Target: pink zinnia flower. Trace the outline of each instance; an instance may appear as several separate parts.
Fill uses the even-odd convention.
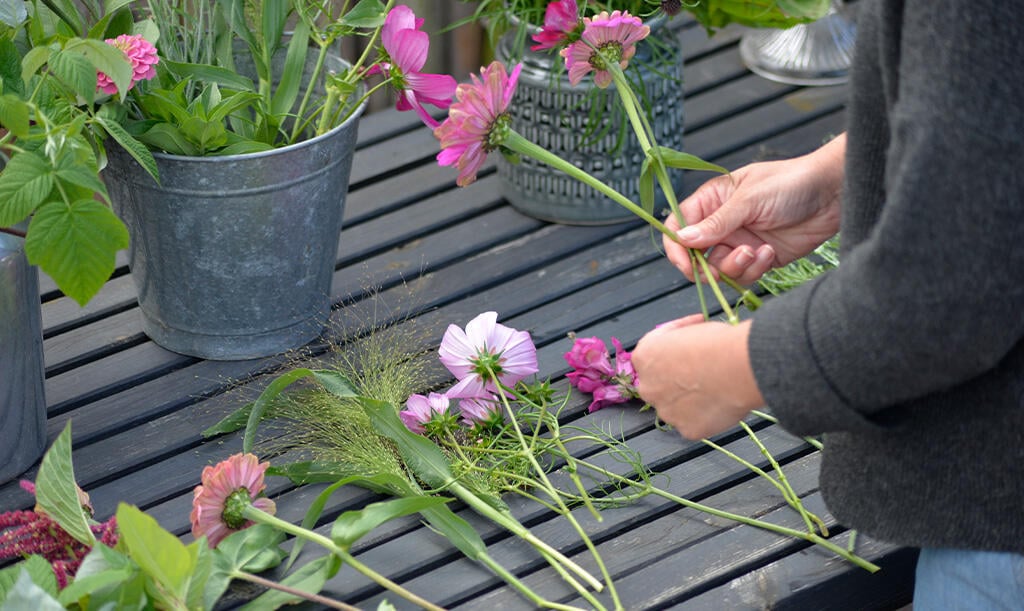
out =
[[[594,82],[600,88],[606,88],[613,80],[612,74],[607,70],[609,62],[617,63],[621,69],[625,69],[636,51],[635,44],[646,37],[650,31],[649,26],[643,25],[640,19],[622,11],[614,11],[610,14],[605,11],[591,18],[584,18],[584,30],[580,39],[560,51],[560,55],[565,58],[570,84],[577,85],[588,72],[594,71]]]
[[[148,41],[140,35],[131,35],[123,34],[114,39],[105,39],[106,43],[123,51],[132,65],[133,71],[132,79],[128,87],[129,91],[139,81],[152,79],[156,74],[155,66],[159,60],[156,48]],[[109,77],[102,72],[97,72],[97,88],[108,94],[114,94],[118,93],[117,87]]]
[[[481,78],[471,74],[472,82],[459,84],[455,94],[458,101],[451,105],[448,118],[434,130],[434,135],[439,139],[442,150],[437,156],[438,163],[443,166],[456,166],[459,171],[457,182],[458,186],[466,186],[475,181],[477,172],[485,160],[488,153],[500,146],[508,130],[511,119],[506,112],[515,90],[521,65],[514,66],[511,75],[506,73],[505,65],[496,61],[481,70]]]
[[[249,527],[254,523],[244,517],[241,512],[248,504],[266,513],[273,514],[276,510],[275,502],[259,495],[265,490],[264,473],[269,466],[268,462],[260,463],[258,458],[250,453],[244,454],[238,453],[213,466],[205,466],[201,475],[201,484],[194,489],[193,509],[191,513],[192,535],[197,538],[206,535],[210,548],[216,547],[219,542],[232,533]]]
[[[399,92],[396,109],[402,111],[414,110],[429,127],[436,128],[439,124],[422,105],[429,104],[445,110],[449,107],[456,89],[456,80],[449,75],[429,74],[420,72],[426,62],[429,46],[429,35],[419,29],[423,23],[423,19],[418,19],[407,5],[398,5],[389,12],[381,31],[382,44],[391,61],[374,65],[367,74],[385,73]]]
[[[580,25],[578,6],[576,0],[555,0],[547,5],[545,12],[544,25],[540,33],[533,35],[532,39],[539,44],[531,46],[531,50],[536,51],[554,48],[578,38],[577,30]]]
[[[418,434],[425,434],[427,425],[437,416],[443,416],[448,412],[450,401],[447,394],[430,392],[428,396],[413,394],[407,400],[405,409],[399,413],[400,418],[409,430]]]
[[[497,316],[496,312],[484,312],[469,322],[464,330],[455,325],[450,325],[444,335],[439,350],[440,360],[459,381],[447,394],[454,398],[467,398],[480,397],[500,391],[489,378],[488,371],[493,372],[504,386],[510,387],[527,376],[538,371],[536,348],[528,332],[515,330],[509,327],[496,323]]]

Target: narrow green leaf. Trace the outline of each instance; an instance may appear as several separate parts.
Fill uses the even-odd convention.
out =
[[[6,94],[0,97],[0,124],[18,138],[25,138],[28,134],[30,123],[30,106],[17,96],[10,94]]]
[[[139,141],[155,149],[161,150],[171,154],[194,156],[199,154],[198,150],[181,132],[177,127],[168,123],[157,123],[143,133],[136,136]]]
[[[257,106],[263,98],[257,94],[252,92],[240,91],[226,96],[209,111],[208,116],[208,120],[213,121],[221,121],[231,114],[244,108]]]
[[[155,159],[149,149],[141,142],[132,136],[117,122],[98,115],[97,120],[106,132],[125,150],[153,177],[155,181],[159,182],[159,174]]]
[[[180,80],[191,80],[208,83],[214,83],[233,90],[256,92],[256,87],[252,80],[225,68],[214,66],[184,63],[162,60],[161,64]]]
[[[129,556],[139,565],[142,570],[160,586],[158,589],[169,606],[182,605],[185,599],[188,580],[195,565],[195,558],[178,538],[160,526],[155,519],[133,506],[120,502],[116,514],[120,536],[119,545],[123,544],[128,551]]]
[[[318,593],[327,581],[336,574],[341,565],[341,559],[332,554],[309,562],[278,583],[309,593]],[[269,590],[241,608],[245,611],[270,611],[275,610],[284,605],[300,602],[301,598],[276,590]]]
[[[474,528],[465,520],[457,515],[448,506],[441,506],[427,508],[421,512],[423,516],[432,527],[439,532],[462,553],[470,559],[477,560],[486,552],[486,544]]]
[[[653,169],[653,165],[649,156],[644,159],[641,170],[638,187],[641,206],[648,214],[653,214],[654,209],[655,189],[655,175]]]
[[[24,152],[12,156],[0,173],[0,226],[12,226],[28,217],[39,205],[43,203],[53,188],[54,179],[49,161],[36,152]]]
[[[291,9],[292,0],[265,0],[260,4],[261,12],[261,20],[262,44],[266,46],[268,55],[273,54],[282,38]]]
[[[18,577],[13,587],[8,593],[6,599],[0,606],[0,611],[23,611],[30,609],[37,611],[63,611],[64,607],[50,594],[34,583],[32,578],[27,571],[23,571]]]
[[[322,369],[313,371],[314,378],[318,382],[329,392],[339,398],[354,398],[358,396],[356,391],[350,380],[341,373],[335,370],[326,370]]]
[[[26,560],[0,570],[0,601],[4,600],[15,586],[19,576],[23,573],[27,573],[32,581],[46,593],[56,596],[57,592],[57,582],[50,563],[42,557],[37,555],[31,555]]]
[[[70,206],[62,202],[50,202],[39,207],[34,214],[27,233],[25,248],[29,261],[39,266],[50,275],[64,293],[83,306],[102,287],[114,270],[116,252],[128,246],[129,236],[126,226],[108,207],[97,201],[90,199],[73,202]]]
[[[70,27],[74,35],[81,35],[84,30],[82,19],[79,13],[79,8],[74,2],[74,0],[51,0],[46,3],[47,7],[54,11],[62,21]]]
[[[271,145],[266,143],[253,140],[244,140],[242,141],[237,141],[215,152],[216,155],[223,156],[245,154],[268,151],[275,148]]]
[[[223,418],[215,424],[202,431],[201,435],[206,438],[229,433],[245,428],[251,412],[253,404],[249,403],[236,410]]]
[[[277,76],[277,85],[274,90],[271,102],[271,114],[282,115],[291,112],[298,97],[306,63],[306,58],[309,47],[310,27],[305,21],[299,20],[295,25],[288,47],[282,73]]]
[[[341,22],[343,25],[355,28],[374,28],[383,23],[386,17],[384,4],[378,0],[361,0],[356,5],[342,17]]]
[[[409,431],[397,414],[397,409],[390,403],[363,397],[360,400],[364,410],[370,418],[372,426],[378,433],[394,442],[406,464],[421,480],[434,489],[442,489],[449,485],[454,479],[449,463],[439,448],[427,438]]]
[[[679,151],[666,147],[659,147],[660,154],[666,165],[666,166],[681,169],[711,171],[725,174],[729,173],[727,169],[721,166],[706,161],[692,154]]]
[[[304,378],[313,376],[313,371],[305,368],[297,368],[280,376],[271,382],[268,386],[254,402],[247,422],[243,440],[242,452],[247,453],[252,451],[258,426],[271,402],[290,385]]]
[[[452,499],[434,496],[416,496],[388,500],[369,504],[360,510],[348,511],[343,513],[335,520],[331,533],[332,540],[341,547],[348,549],[357,541],[377,527],[393,519],[416,513],[428,508],[445,504]]]
[[[89,546],[95,544],[95,538],[89,527],[86,514],[80,503],[73,468],[71,444],[71,425],[70,419],[44,456],[40,465],[36,481],[36,497],[38,506],[54,519],[69,534],[77,540]]]

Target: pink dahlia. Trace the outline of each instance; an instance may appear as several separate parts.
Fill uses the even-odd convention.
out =
[[[210,547],[216,547],[227,535],[250,526],[254,523],[243,516],[243,510],[250,505],[266,513],[273,514],[276,510],[275,502],[261,496],[265,488],[264,475],[269,463],[260,463],[256,455],[238,453],[213,466],[205,466],[201,475],[201,484],[194,489],[193,509],[191,513],[192,533],[195,538],[206,535]]]
[[[430,423],[438,416],[443,418],[448,412],[450,405],[449,397],[445,394],[432,392],[426,396],[418,394],[411,395],[407,400],[405,409],[399,413],[400,418],[409,430],[418,434],[426,433]]]
[[[421,73],[429,52],[429,35],[419,29],[423,23],[423,19],[418,19],[407,5],[395,6],[388,14],[381,31],[382,43],[390,61],[373,66],[367,74],[385,73],[391,82],[399,91],[396,109],[402,111],[414,110],[429,127],[436,128],[439,124],[422,105],[429,104],[445,110],[449,107],[456,89],[456,80],[448,75]]]
[[[458,186],[466,186],[475,181],[477,172],[484,162],[488,153],[500,146],[509,129],[510,119],[507,110],[515,90],[521,65],[514,66],[510,76],[502,63],[496,61],[481,70],[481,78],[471,74],[472,82],[459,84],[456,90],[456,102],[451,105],[448,118],[434,130],[434,135],[439,139],[442,150],[437,156],[438,163],[443,166],[456,166],[459,171],[457,182]]]
[[[578,30],[580,25],[578,6],[576,0],[555,0],[547,5],[545,12],[544,24],[541,32],[532,36],[533,40],[539,44],[531,46],[531,50],[536,51],[555,48],[579,38]]]
[[[528,332],[516,330],[496,322],[497,316],[496,312],[484,312],[469,322],[464,330],[455,325],[450,325],[444,335],[439,350],[440,360],[459,381],[448,392],[448,396],[455,398],[469,398],[480,397],[500,391],[490,378],[490,373],[494,374],[502,385],[510,387],[527,376],[538,371],[536,348]]]
[[[613,80],[612,74],[607,70],[610,63],[617,63],[621,69],[625,69],[636,51],[635,44],[648,36],[650,30],[649,26],[643,25],[640,19],[622,11],[614,11],[610,14],[605,11],[591,18],[584,18],[584,30],[580,39],[561,50],[560,55],[565,58],[570,84],[577,85],[588,72],[594,71],[594,83],[601,88],[606,88]]]
[[[128,87],[129,91],[139,81],[152,79],[156,74],[155,66],[159,60],[156,49],[153,45],[140,35],[131,35],[123,34],[114,39],[105,39],[106,43],[122,50],[130,61],[133,69],[132,79]],[[97,88],[108,94],[114,94],[118,93],[117,87],[109,77],[102,72],[97,73]]]

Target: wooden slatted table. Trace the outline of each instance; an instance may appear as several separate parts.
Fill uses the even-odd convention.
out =
[[[492,160],[469,189],[455,188],[455,172],[435,165],[436,140],[413,116],[387,111],[363,117],[334,280],[332,325],[342,340],[363,334],[384,303],[393,308],[383,318],[432,330],[422,341],[436,346],[447,323],[463,324],[481,311],[498,310],[503,323],[530,331],[539,349],[541,373],[565,390],[567,333],[618,337],[629,347],[656,323],[697,311],[695,290],[653,249],[650,232],[638,223],[586,228],[546,224],[518,214],[501,198]],[[98,517],[110,515],[120,501],[136,504],[188,540],[190,497],[202,467],[241,449],[237,434],[205,441],[199,433],[259,391],[293,356],[238,362],[214,362],[173,354],[153,344],[142,332],[131,279],[122,256],[121,266],[99,295],[83,309],[61,295],[44,278],[42,292],[50,440],[72,419],[75,468],[81,485],[91,494]],[[578,515],[607,561],[627,609],[894,609],[910,601],[914,551],[859,537],[857,551],[884,568],[873,576],[804,543],[688,510],[650,497],[630,507],[606,511],[600,524],[581,511]],[[755,160],[804,154],[844,129],[844,87],[803,88],[770,82],[746,71],[736,50],[741,30],[726,30],[709,39],[692,21],[679,29],[685,52],[686,150],[731,168]],[[638,413],[635,404],[586,415],[587,398],[576,396],[564,413],[566,421],[620,431],[673,493],[727,510],[800,526],[775,489],[724,455],[655,428],[651,412]],[[487,571],[460,556],[446,541],[412,518],[390,522],[357,544],[358,557],[438,605],[467,609],[522,609],[529,605]],[[484,535],[493,556],[545,597],[579,605],[580,600],[519,541],[461,510]],[[816,487],[820,453],[776,426],[752,420],[810,508],[827,515]],[[590,568],[593,562],[565,522],[536,503],[509,498],[514,513],[542,537]],[[344,568],[326,592],[365,609],[386,598],[376,585]],[[276,477],[269,484],[281,515],[297,522],[322,486],[294,487]],[[354,487],[333,497],[327,518],[379,498]],[[764,463],[758,451],[735,429],[715,440],[757,464]],[[0,487],[0,510],[24,508],[32,501],[12,483]],[[831,522],[834,540],[843,543],[850,533]],[[690,192],[705,176],[691,176],[684,191]]]

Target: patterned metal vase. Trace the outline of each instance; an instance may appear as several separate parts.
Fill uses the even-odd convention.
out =
[[[644,157],[613,86],[605,90],[597,89],[590,78],[573,87],[569,82],[563,59],[554,52],[533,52],[517,41],[517,33],[514,29],[503,36],[496,49],[496,57],[507,64],[522,61],[522,69],[510,111],[513,128],[527,139],[581,168],[639,204],[638,180]],[[636,219],[632,213],[594,189],[547,166],[528,158],[513,162],[503,158],[497,164],[504,196],[516,210],[535,218],[558,223],[584,225],[610,224]],[[684,115],[683,110],[682,55],[675,33],[661,24],[652,22],[652,34],[638,45],[637,52],[626,71],[626,77],[643,88],[637,90],[660,145],[682,150]],[[682,172],[673,172],[672,180],[677,192],[682,188]],[[666,204],[657,189],[659,198],[658,209]]]

